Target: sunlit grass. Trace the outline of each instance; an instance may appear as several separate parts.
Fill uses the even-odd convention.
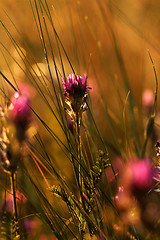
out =
[[[0,21],[0,27],[2,34],[0,38],[1,62],[0,73],[1,106],[1,136],[0,140],[2,171],[0,196],[2,196],[1,207],[2,216],[1,227],[1,239],[67,239],[115,239],[159,239],[159,229],[160,211],[158,187],[159,179],[157,168],[160,159],[155,154],[159,152],[159,144],[155,145],[159,138],[158,116],[158,79],[159,73],[157,65],[159,54],[156,38],[157,31],[154,26],[150,35],[147,30],[151,23],[146,18],[140,28],[141,19],[145,14],[158,22],[159,16],[154,17],[151,13],[156,12],[155,6],[159,9],[159,3],[152,4],[147,1],[140,3],[136,1],[130,6],[128,1],[124,4],[119,2],[103,1],[64,1],[30,0],[25,3],[20,3],[15,11],[15,7],[12,3],[10,9],[2,2],[2,17]],[[150,88],[151,98],[145,102],[142,97],[145,88]],[[14,101],[16,91],[21,102],[16,105]],[[26,111],[33,116],[30,120],[25,116]],[[19,192],[25,196],[20,202]],[[7,197],[9,191],[11,198]]]

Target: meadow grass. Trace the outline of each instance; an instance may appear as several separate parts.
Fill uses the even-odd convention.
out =
[[[105,1],[65,1],[29,0],[17,5],[17,19],[13,13],[15,6],[11,6],[11,11],[3,6],[0,24],[1,33],[0,46],[2,62],[0,70],[1,88],[1,106],[0,110],[1,126],[0,146],[1,166],[1,188],[0,193],[1,199],[1,239],[84,239],[88,240],[103,239],[109,240],[142,239],[159,239],[160,229],[159,163],[160,145],[158,141],[159,133],[158,102],[158,73],[154,58],[159,54],[156,42],[153,38],[147,38],[147,34],[138,25],[138,19],[132,19],[125,12],[128,6],[132,15],[137,7],[143,16],[148,13],[147,2],[133,4],[134,9],[130,9],[128,0],[125,6],[117,2]],[[151,48],[154,54],[146,48],[146,54],[142,51],[138,54],[139,49],[144,43]],[[118,35],[124,31],[128,36],[131,30],[133,39]],[[133,45],[131,50],[127,38]],[[137,52],[133,54],[134,46]],[[150,22],[145,21],[148,27]],[[147,69],[143,69],[146,63]],[[149,83],[146,87],[145,81]]]

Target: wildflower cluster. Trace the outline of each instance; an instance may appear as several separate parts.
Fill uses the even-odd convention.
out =
[[[32,13],[34,17],[29,17],[26,24],[32,24],[29,20],[34,21],[37,30],[21,38],[27,40],[27,45],[21,40],[16,41],[18,31],[9,32],[9,24],[19,30],[18,21],[14,23],[6,12],[2,12],[0,27],[7,45],[1,40],[2,62],[0,72],[1,85],[0,89],[5,101],[0,109],[0,163],[5,174],[1,175],[2,187],[0,194],[0,239],[4,239],[73,240],[160,240],[160,141],[156,145],[157,159],[155,155],[155,144],[160,134],[159,126],[158,101],[158,93],[159,83],[154,63],[149,52],[149,56],[155,77],[155,89],[143,89],[146,84],[153,87],[153,83],[146,59],[140,54],[141,65],[145,64],[146,68],[137,67],[135,60],[139,58],[136,50],[119,44],[124,40],[119,38],[128,27],[122,27],[131,22],[129,14],[125,14],[129,9],[120,1],[93,1],[78,1],[78,5],[70,1],[55,1],[50,12],[50,0],[40,1],[32,0],[30,4],[30,10],[25,8],[26,12]],[[136,0],[130,15],[134,16],[135,9],[145,16],[149,1],[144,1],[141,5]],[[35,129],[32,123],[31,130],[32,111],[39,127],[31,143],[28,135]],[[91,87],[86,74],[79,75],[76,69],[81,69],[88,63],[86,67],[91,75],[89,80],[94,91],[90,91]],[[7,90],[6,83],[16,91],[10,98],[10,102],[6,103]],[[60,12],[63,17],[60,25],[53,14]],[[35,93],[36,98],[34,103],[35,109],[31,107],[31,98]],[[125,16],[124,22],[119,24],[119,16]],[[142,80],[140,88],[133,92]],[[34,90],[27,86],[30,81]],[[129,40],[130,34],[126,34],[126,40]],[[63,34],[58,34],[58,30],[63,30]],[[92,93],[90,102],[88,94]],[[3,17],[3,13],[7,19],[7,23]],[[133,27],[136,29],[138,20]],[[145,22],[146,28],[149,17]],[[58,78],[63,75],[60,82]],[[132,79],[136,79],[134,85]],[[22,42],[21,47],[18,42]]]

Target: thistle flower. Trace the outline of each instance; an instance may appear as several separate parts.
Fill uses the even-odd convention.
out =
[[[62,83],[64,87],[66,99],[68,103],[69,103],[74,113],[78,114],[80,111],[84,111],[86,109],[86,105],[87,89],[91,89],[91,88],[87,86],[87,78],[86,74],[83,74],[83,77],[82,77],[78,75],[71,74],[67,77],[66,81],[62,76]]]

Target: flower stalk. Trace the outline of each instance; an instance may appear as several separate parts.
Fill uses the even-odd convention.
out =
[[[78,179],[80,188],[80,192],[82,201],[83,203],[83,178],[81,166],[82,164],[82,160],[81,145],[81,141],[80,130],[80,126],[81,122],[79,117],[77,113],[76,122],[76,129],[77,137],[77,141],[78,145],[77,143],[78,160],[79,162],[78,171],[79,175],[78,173]]]
[[[87,90],[92,88],[87,86],[87,78],[86,74],[83,74],[83,77],[82,77],[78,75],[70,74],[67,78],[67,79],[62,78],[62,83],[64,87],[65,92],[64,93],[65,97],[65,101],[67,105],[67,109],[66,110],[71,119],[74,123],[75,129],[75,138],[76,142],[77,154],[78,164],[74,165],[76,164],[73,161],[73,165],[77,182],[80,194],[81,201],[84,211],[86,211],[86,207],[83,192],[83,179],[82,162],[81,139],[80,133],[81,121],[83,112],[87,109],[87,103],[86,105],[87,95],[88,95]],[[82,226],[79,226],[81,234],[82,240],[83,238],[83,233],[84,229],[82,229]]]
[[[73,122],[75,123],[76,130],[77,148],[78,158],[79,162],[78,171],[78,177],[76,173],[76,175],[77,181],[80,188],[80,191],[82,202],[84,204],[82,191],[83,182],[82,171],[81,167],[82,161],[81,144],[80,135],[80,129],[82,114],[87,108],[86,102],[87,98],[87,90],[92,88],[87,86],[87,78],[86,74],[83,74],[83,78],[79,75],[70,74],[66,79],[62,77],[62,82],[65,91],[64,94],[66,98],[66,103],[68,108],[66,109]],[[84,205],[83,207],[85,208],[85,204],[82,205]],[[77,172],[76,170],[75,173]]]
[[[15,187],[16,183],[16,175],[15,173],[11,173],[11,185],[13,196],[13,204],[14,218],[15,228],[15,232],[16,236],[19,235],[19,231],[18,218],[17,208],[16,195],[16,185]]]

